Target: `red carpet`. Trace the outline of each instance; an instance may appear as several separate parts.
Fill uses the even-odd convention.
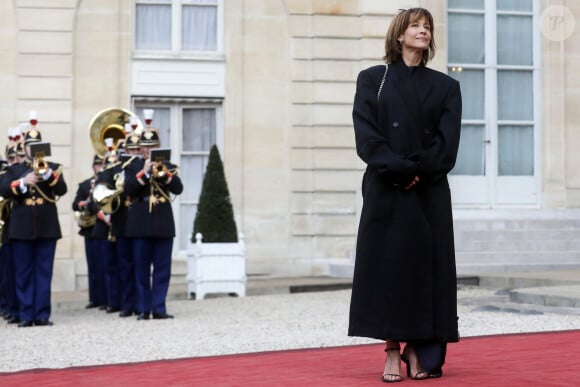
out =
[[[71,368],[54,370],[34,370],[0,374],[0,386],[126,386],[143,385],[166,386],[256,386],[265,385],[288,386],[350,386],[383,385],[379,379],[384,359],[383,345],[372,345],[298,350],[200,358],[194,358],[116,365]],[[404,378],[402,384],[452,386],[519,386],[528,385],[551,386],[567,386],[580,385],[579,371],[580,363],[576,357],[580,339],[580,330],[571,331],[512,335],[489,336],[463,339],[460,343],[450,345],[443,378],[419,382]]]

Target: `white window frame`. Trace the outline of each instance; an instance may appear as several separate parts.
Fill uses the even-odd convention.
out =
[[[134,16],[133,41],[133,58],[140,59],[173,58],[179,59],[212,60],[223,60],[224,54],[224,0],[215,0],[217,9],[216,40],[216,51],[181,51],[181,45],[182,15],[181,10],[183,5],[192,5],[196,4],[203,5],[208,5],[195,0],[135,0],[133,11]],[[171,28],[171,50],[145,50],[136,48],[136,36],[135,32],[136,20],[136,9],[138,4],[164,5],[171,4],[171,10],[172,19]]]
[[[538,26],[540,22],[540,6],[538,0],[532,0],[532,12],[509,11],[497,10],[496,0],[484,0],[484,11],[479,10],[455,8],[447,9],[447,13],[480,14],[484,15],[485,60],[483,65],[447,62],[447,69],[454,67],[460,67],[466,69],[484,69],[485,96],[484,101],[484,120],[462,120],[462,124],[472,124],[485,125],[485,141],[493,145],[491,147],[487,146],[485,151],[486,157],[485,176],[493,176],[489,180],[490,203],[491,207],[512,207],[512,205],[502,205],[497,203],[496,193],[503,183],[512,184],[510,180],[511,176],[500,176],[498,168],[498,136],[499,126],[508,124],[525,125],[532,125],[534,134],[534,186],[537,197],[536,203],[530,206],[536,208],[542,204],[542,194],[541,183],[542,179],[541,114],[542,105],[541,84],[541,42],[539,28],[532,28],[533,62],[531,66],[519,65],[497,65],[497,15],[519,15],[532,16],[532,26]],[[497,81],[498,71],[507,69],[512,70],[531,70],[533,82],[533,121],[512,121],[498,120]],[[469,177],[468,175],[454,175]],[[516,207],[528,206],[524,204]]]

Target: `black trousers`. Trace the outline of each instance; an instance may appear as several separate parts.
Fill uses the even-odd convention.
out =
[[[419,362],[425,371],[429,373],[431,377],[438,377],[442,376],[442,368],[445,362],[447,343],[444,343],[432,341],[420,341],[411,343],[412,347],[415,349]]]

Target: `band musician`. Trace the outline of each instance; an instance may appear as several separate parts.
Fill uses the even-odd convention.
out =
[[[58,216],[56,201],[68,191],[62,173],[62,165],[37,159],[31,155],[30,144],[41,141],[41,134],[33,124],[31,129],[25,134],[24,143],[27,158],[25,162],[12,165],[8,168],[0,186],[0,195],[11,198],[13,202],[9,224],[9,237],[15,261],[17,295],[20,307],[19,315],[20,319],[19,327],[43,326],[52,325],[50,320],[51,310],[51,285],[57,240],[62,237]]]
[[[117,190],[116,203],[110,217],[111,227],[111,234],[115,241],[115,250],[117,258],[120,283],[120,309],[119,317],[128,317],[137,312],[137,293],[135,279],[135,264],[134,262],[132,240],[127,237],[126,228],[128,208],[130,201],[123,189],[125,170],[133,161],[141,157],[140,154],[139,135],[128,131],[125,141],[117,145],[116,153],[118,153],[119,159],[100,174],[97,180],[97,184],[103,184],[107,187]]]
[[[91,199],[91,194],[97,177],[103,168],[103,157],[97,154],[93,156],[92,169],[93,173],[92,176],[79,183],[75,198],[72,204],[72,208],[75,214],[79,228],[78,234],[84,238],[85,253],[87,265],[88,289],[88,295],[89,301],[86,307],[87,309],[100,307],[107,305],[104,275],[104,260],[98,255],[98,243],[96,239],[92,237],[92,232],[98,217],[89,210]]]
[[[170,195],[179,195],[183,190],[183,186],[177,170],[177,166],[167,161],[157,162],[150,160],[150,151],[160,147],[160,139],[156,130],[148,129],[141,133],[140,143],[143,156],[128,165],[125,174],[124,192],[131,197],[131,204],[129,208],[126,229],[126,236],[133,239],[133,251],[135,262],[135,270],[138,299],[137,306],[139,320],[148,320],[151,314],[153,319],[163,319],[174,318],[166,311],[166,297],[171,275],[171,262],[173,242],[175,235],[175,227]],[[153,270],[151,275],[151,266]]]

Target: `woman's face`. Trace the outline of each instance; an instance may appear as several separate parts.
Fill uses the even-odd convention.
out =
[[[430,40],[431,42],[431,27],[428,21],[425,17],[419,19],[411,22],[405,31],[398,39],[400,42],[402,39],[402,48],[405,49],[425,50],[429,48]]]

